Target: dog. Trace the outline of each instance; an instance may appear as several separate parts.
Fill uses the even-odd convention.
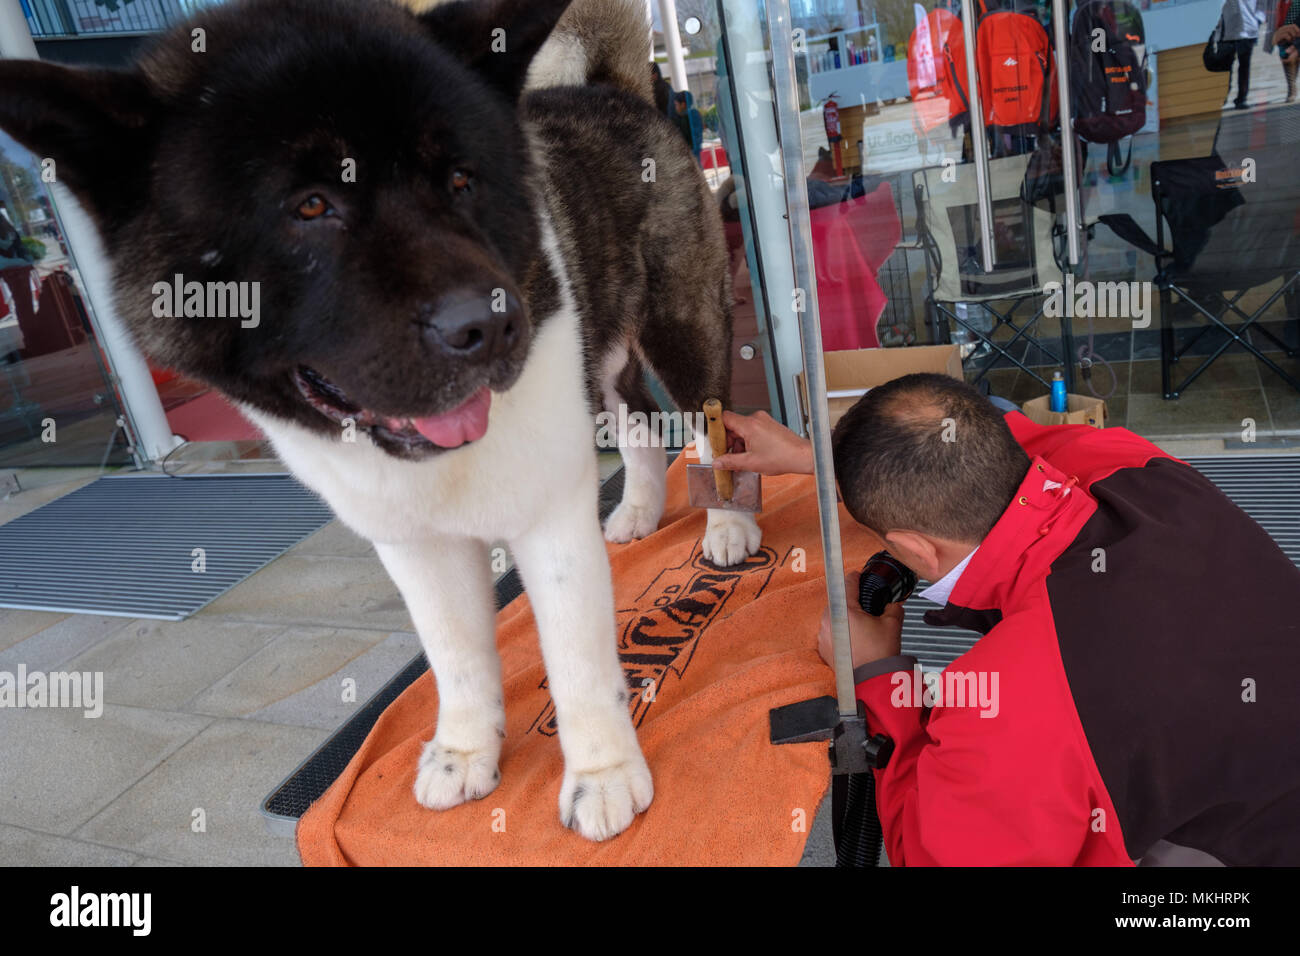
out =
[[[731,323],[727,252],[715,203],[679,131],[652,106],[645,7],[639,0],[493,0],[399,6],[386,0],[241,0],[206,11],[164,32],[124,71],[0,61],[0,126],[43,159],[91,215],[113,266],[115,304],[136,343],[152,359],[223,391],[263,430],[286,465],[374,548],[403,596],[439,686],[439,714],[416,771],[415,798],[434,810],[485,796],[495,788],[505,723],[488,542],[508,542],[535,614],[565,759],[559,799],[561,822],[594,841],[622,832],[653,799],[653,783],[629,716],[629,692],[616,650],[611,576],[598,516],[593,413],[658,410],[643,382],[648,367],[683,411],[729,391]],[[602,534],[619,543],[653,533],[665,507],[665,449],[624,446],[625,491]],[[751,515],[710,510],[701,551],[717,565],[734,565],[759,549],[760,530]],[[256,320],[235,320],[211,304],[232,289],[256,289]]]

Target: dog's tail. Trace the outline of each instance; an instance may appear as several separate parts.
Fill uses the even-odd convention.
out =
[[[601,82],[613,85],[653,103],[650,69],[650,25],[644,0],[574,0],[533,61],[528,74],[526,89],[579,85]]]

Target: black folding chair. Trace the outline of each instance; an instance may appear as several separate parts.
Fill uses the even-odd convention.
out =
[[[1060,319],[1062,351],[1059,355],[1034,333],[1045,313],[1044,285],[1063,282],[1054,247],[1054,214],[1021,199],[1029,156],[1023,155],[990,159],[989,170],[996,266],[985,273],[978,262],[978,211],[974,167],[970,164],[919,169],[913,175],[919,245],[926,251],[928,308],[934,341],[947,341],[951,322],[963,328],[992,351],[976,372],[971,382],[976,385],[1003,358],[1050,389],[1050,379],[1036,370],[1044,366],[1064,368],[1068,388],[1072,386],[1073,356],[1072,332],[1068,316]],[[986,312],[994,322],[987,333],[971,321],[970,310]],[[1013,349],[1023,338],[1029,344],[1020,355]],[[1040,353],[1037,368],[1032,363],[1031,349]],[[1006,339],[999,334],[1004,328],[1011,333]]]
[[[1292,358],[1298,352],[1258,321],[1280,300],[1284,302],[1286,319],[1300,319],[1300,179],[1295,142],[1238,146],[1232,154],[1151,163],[1152,197],[1155,205],[1156,235],[1154,241],[1128,214],[1098,217],[1120,237],[1154,256],[1161,307],[1161,367],[1164,398],[1175,399],[1233,345],[1241,346],[1298,392],[1300,382],[1265,354],[1248,333],[1257,333]],[[1173,368],[1212,329],[1226,334],[1224,340],[1179,383],[1173,384]],[[1188,313],[1207,322],[1178,342],[1173,305],[1175,294]],[[1241,300],[1252,291],[1275,281],[1278,287],[1255,310],[1247,312]]]

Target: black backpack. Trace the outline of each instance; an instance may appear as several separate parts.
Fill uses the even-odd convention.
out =
[[[1145,124],[1147,93],[1145,34],[1141,14],[1129,0],[1083,0],[1075,12],[1069,44],[1069,71],[1077,134],[1087,141],[1109,145],[1108,166],[1114,175],[1127,168],[1131,156],[1118,168],[1118,141],[1138,131]]]

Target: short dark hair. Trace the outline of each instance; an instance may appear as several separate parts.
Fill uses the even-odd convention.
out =
[[[845,505],[856,520],[882,536],[892,530],[911,530],[959,541],[981,542],[1008,507],[1029,468],[1029,458],[1012,435],[999,410],[974,388],[945,374],[919,373],[903,376],[871,389],[837,423],[832,437],[835,472]]]

